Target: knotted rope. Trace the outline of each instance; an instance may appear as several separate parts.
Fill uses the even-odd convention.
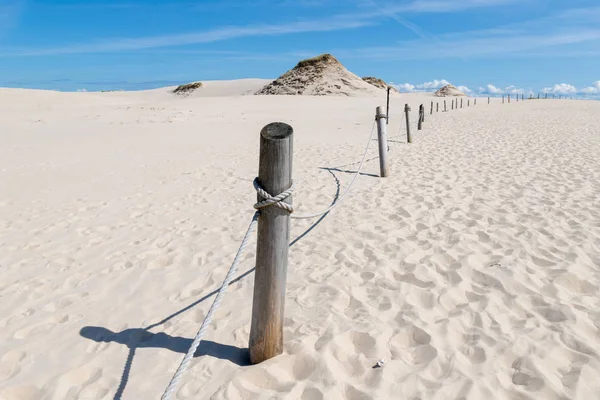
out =
[[[294,181],[288,189],[276,196],[272,196],[259,185],[258,178],[255,178],[253,184],[255,189],[261,198],[265,199],[258,202],[253,207],[258,210],[270,206],[275,206],[279,208],[283,209],[289,212],[290,214],[294,212],[293,207],[289,204],[283,201],[293,194],[294,188]]]

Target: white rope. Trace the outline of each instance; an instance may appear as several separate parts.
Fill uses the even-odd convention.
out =
[[[253,183],[254,187],[257,192],[264,200],[259,202],[254,205],[254,208],[258,210],[272,205],[276,206],[289,212],[293,214],[294,208],[289,204],[282,201],[287,198],[293,194],[294,188],[294,182],[292,181],[291,187],[280,194],[276,196],[272,196],[261,187],[256,177]]]
[[[231,266],[215,298],[215,299],[206,316],[187,353],[183,359],[172,379],[162,395],[161,400],[169,400],[175,391],[182,375],[187,369],[199,345],[206,330],[211,322],[214,313],[220,305],[223,297],[237,269],[244,251],[248,244],[251,235],[255,229],[260,211],[256,211],[254,215]]]
[[[323,215],[329,212],[343,201],[344,197],[348,194],[357,177],[358,177],[360,173],[368,152],[370,145],[375,129],[375,125],[376,121],[374,120],[370,135],[360,164],[357,170],[348,187],[345,191],[336,202],[326,209],[320,212],[312,214],[306,215],[292,215],[291,218],[296,219],[306,219],[318,217]]]

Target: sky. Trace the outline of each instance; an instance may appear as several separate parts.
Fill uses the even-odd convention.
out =
[[[511,93],[547,93],[600,99],[600,2],[595,0],[246,0],[152,1],[148,0],[94,1],[70,0],[0,0],[0,87],[22,87],[70,91],[135,90],[175,85],[192,81],[249,78],[275,78],[292,68],[299,60],[324,53],[331,53],[351,71],[360,76],[376,76],[394,84],[403,91],[431,91],[450,81],[471,94],[496,95]]]

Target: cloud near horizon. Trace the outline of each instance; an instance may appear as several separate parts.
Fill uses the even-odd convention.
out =
[[[545,87],[539,92],[544,93],[576,96],[593,98],[600,97],[600,80],[595,82],[590,86],[579,89],[572,85],[564,83],[556,84],[551,87]],[[515,94],[533,95],[538,92],[531,89],[520,88],[514,85],[510,85],[503,88],[488,83],[487,85],[478,87],[476,90],[472,90],[465,86],[455,85],[458,89],[469,95],[483,95],[496,96],[508,94]],[[407,93],[424,92],[433,92],[446,85],[451,83],[445,79],[435,80],[418,84],[407,83],[397,84],[390,83],[401,92]]]

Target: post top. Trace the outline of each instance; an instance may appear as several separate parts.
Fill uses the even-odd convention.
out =
[[[285,123],[281,122],[275,122],[267,125],[261,130],[260,135],[264,138],[270,140],[279,140],[286,139],[293,134],[293,128],[289,125]]]

